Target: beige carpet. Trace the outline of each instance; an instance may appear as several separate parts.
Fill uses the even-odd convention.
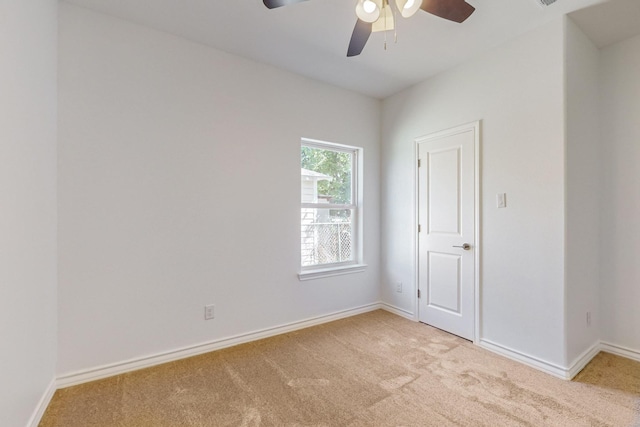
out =
[[[640,364],[602,352],[573,382],[560,380],[483,350],[466,341],[422,324],[415,323],[383,311],[376,311],[343,320],[184,360],[57,391],[40,425],[44,427],[139,426],[451,426],[639,426],[640,392]]]

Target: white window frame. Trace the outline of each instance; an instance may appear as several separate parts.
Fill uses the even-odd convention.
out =
[[[364,262],[363,239],[363,168],[364,148],[305,138],[302,138],[300,147],[305,147],[342,152],[353,154],[352,173],[352,183],[351,188],[352,196],[350,205],[320,203],[300,203],[300,209],[308,208],[319,209],[352,209],[352,240],[354,260],[337,263],[308,266],[302,266],[302,249],[299,242],[300,255],[299,259],[300,271],[298,275],[300,281],[346,274],[363,272],[367,266]]]

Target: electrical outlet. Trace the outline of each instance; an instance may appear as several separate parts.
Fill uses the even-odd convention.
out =
[[[589,328],[591,325],[591,312],[587,312],[586,315],[586,323]]]
[[[396,285],[396,292],[401,293],[402,293],[402,282],[397,282]]]
[[[210,320],[214,318],[214,305],[206,305],[205,308],[205,320]]]

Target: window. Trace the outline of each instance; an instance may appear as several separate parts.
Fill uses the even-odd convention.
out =
[[[360,148],[303,139],[301,147],[301,269],[300,280],[363,270],[360,231],[361,215],[359,183],[359,175],[362,153]]]

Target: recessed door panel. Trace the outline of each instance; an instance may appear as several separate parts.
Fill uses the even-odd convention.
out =
[[[454,254],[446,254],[434,252],[429,252],[429,269],[428,306],[447,311],[454,314],[460,314],[460,282],[461,278],[460,271],[460,266],[461,256]]]
[[[452,148],[428,153],[428,226],[428,233],[460,234],[460,148]]]

